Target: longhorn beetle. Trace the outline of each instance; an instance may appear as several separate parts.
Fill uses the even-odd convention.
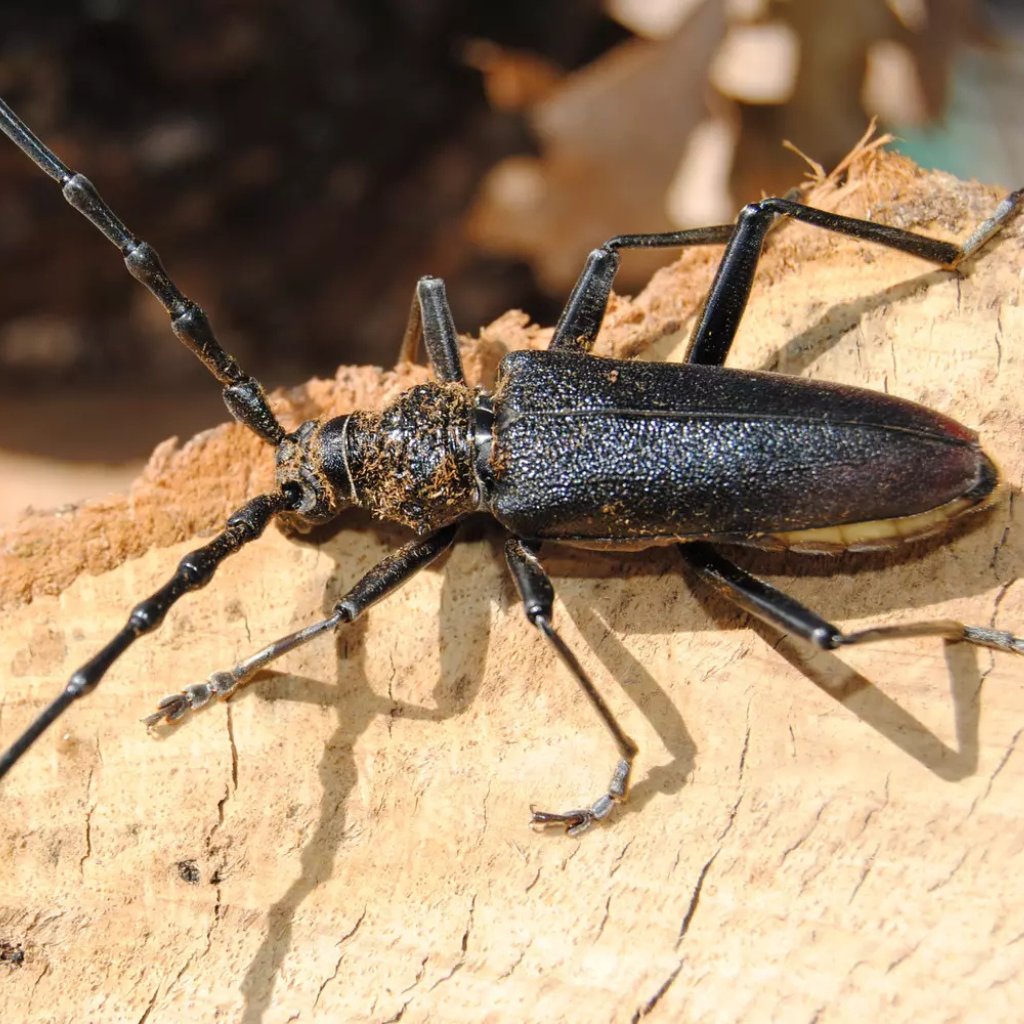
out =
[[[157,628],[179,597],[206,584],[224,559],[259,536],[275,517],[306,526],[330,521],[351,505],[406,526],[419,535],[371,569],[334,607],[331,614],[161,701],[146,723],[173,722],[216,697],[226,697],[272,660],[353,620],[451,547],[464,517],[487,511],[511,533],[504,554],[529,622],[548,639],[613,736],[620,755],[606,791],[589,806],[558,814],[533,810],[532,823],[581,833],[626,799],[632,763],[638,751],[552,623],[554,589],[537,556],[541,542],[629,550],[674,543],[695,572],[742,609],[823,649],[925,634],[1024,654],[1024,638],[943,619],[845,632],[723,557],[715,542],[832,551],[890,545],[937,532],[952,520],[991,501],[999,476],[973,431],[936,412],[899,398],[832,383],[723,368],[752,286],[765,235],[778,218],[787,218],[896,249],[953,269],[983,246],[1023,202],[1024,189],[1012,193],[962,245],[815,209],[788,199],[768,198],[743,208],[734,224],[664,233],[617,236],[591,252],[556,326],[548,351],[517,351],[502,359],[494,392],[467,386],[443,281],[425,276],[417,285],[399,358],[414,360],[422,340],[437,380],[410,388],[380,412],[359,411],[285,432],[270,408],[263,388],[221,348],[202,309],[177,290],[152,247],[127,230],[86,178],[64,165],[0,100],[0,128],[62,188],[64,197],[120,250],[130,273],[147,286],[168,312],[174,333],[216,376],[231,414],[275,449],[277,490],[257,496],[233,512],[216,538],[184,556],[166,584],[135,606],[123,628],[72,676],[63,690],[0,759],[2,777],[72,702],[90,692],[131,643]],[[617,361],[591,356],[623,249],[725,244],[725,249],[682,365]]]

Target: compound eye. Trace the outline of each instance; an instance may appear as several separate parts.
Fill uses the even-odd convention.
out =
[[[284,437],[277,449],[277,485],[290,503],[289,518],[298,518],[311,524],[325,521],[334,517],[347,502],[339,503],[329,489],[321,473],[317,471],[316,462],[309,452],[310,439],[314,436],[318,425],[314,420],[300,425],[297,431]]]
[[[300,466],[296,474],[283,479],[279,478],[279,485],[283,494],[287,496],[291,505],[290,516],[298,517],[312,524],[324,522],[335,517],[339,510],[339,502],[331,501],[321,482],[309,468]]]
[[[296,481],[287,481],[281,487],[281,491],[289,502],[289,511],[294,512],[299,512],[308,499],[301,485]]]

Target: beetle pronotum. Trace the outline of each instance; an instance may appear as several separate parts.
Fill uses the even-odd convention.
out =
[[[85,177],[67,167],[0,101],[0,128],[62,188],[65,198],[119,248],[130,272],[150,289],[170,315],[173,331],[218,379],[231,414],[276,450],[277,488],[242,505],[214,540],[185,556],[167,583],[137,605],[122,629],[72,676],[65,688],[0,759],[2,777],[72,702],[90,692],[134,640],[157,628],[179,597],[206,584],[224,559],[254,539],[276,518],[308,525],[327,522],[352,505],[409,528],[419,535],[368,572],[324,617],[163,700],[146,722],[174,721],[216,697],[226,697],[276,658],[352,621],[450,548],[464,518],[487,511],[511,532],[504,554],[528,619],[552,645],[611,733],[619,754],[608,788],[586,807],[555,813],[534,810],[532,821],[579,834],[626,799],[636,748],[553,623],[554,590],[537,557],[542,541],[588,548],[633,549],[676,543],[687,565],[729,600],[772,625],[827,650],[879,640],[928,635],[1024,654],[1024,640],[1007,632],[948,620],[932,620],[846,632],[750,574],[718,552],[716,542],[782,549],[837,551],[893,545],[935,533],[993,498],[999,474],[971,430],[940,414],[901,399],[850,387],[723,367],[750,292],[765,235],[782,217],[893,248],[952,269],[979,250],[1021,205],[1024,189],[1009,195],[961,246],[773,197],[743,208],[735,224],[667,233],[618,236],[591,253],[555,329],[549,352],[515,352],[503,360],[494,392],[468,387],[442,281],[425,276],[418,284],[399,358],[414,360],[422,340],[437,380],[405,391],[380,413],[358,412],[284,431],[261,388],[219,345],[202,310],[175,287],[152,248],[127,230]],[[716,244],[726,248],[682,365],[601,360],[590,354],[600,328],[622,249]]]

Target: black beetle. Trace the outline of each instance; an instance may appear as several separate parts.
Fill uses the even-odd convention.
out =
[[[465,382],[455,327],[440,279],[420,279],[400,356],[412,360],[423,340],[437,381],[408,389],[380,413],[358,412],[284,432],[261,387],[220,347],[202,310],[172,284],[152,247],[131,235],[84,177],[65,167],[0,100],[0,128],[62,187],[66,199],[119,247],[130,272],[150,289],[171,316],[172,329],[221,382],[230,413],[276,449],[278,490],[254,498],[234,513],[216,539],[185,556],[168,583],[136,606],[122,630],[84,666],[0,760],[1,777],[71,702],[91,691],[130,643],[156,628],[179,597],[206,584],[222,561],[280,517],[303,527],[331,520],[347,507],[360,506],[421,535],[379,563],[336,603],[330,616],[163,700],[146,723],[170,722],[237,687],[278,656],[357,617],[451,547],[464,517],[487,511],[512,533],[504,552],[528,618],[554,646],[614,736],[620,756],[607,790],[591,806],[563,813],[532,812],[535,825],[560,825],[577,835],[626,799],[635,747],[552,624],[553,588],[536,555],[544,540],[587,548],[635,549],[677,543],[687,564],[733,602],[769,623],[827,649],[890,637],[932,635],[1024,654],[1024,641],[1010,633],[948,621],[920,622],[848,634],[721,556],[713,542],[832,551],[894,544],[936,532],[992,498],[999,474],[971,431],[946,417],[903,399],[846,386],[723,367],[746,304],[765,236],[777,218],[786,217],[883,245],[953,268],[981,247],[1023,202],[1024,190],[1013,192],[962,246],[772,197],[744,208],[734,225],[614,238],[591,253],[555,330],[549,352],[515,352],[503,359],[493,393],[471,388]],[[727,245],[682,366],[618,361],[591,356],[623,248]]]

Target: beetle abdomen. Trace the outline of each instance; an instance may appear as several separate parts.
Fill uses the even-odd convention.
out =
[[[972,432],[948,418],[910,402],[861,389],[797,378],[692,365],[629,363],[558,353],[514,353],[505,359],[494,398],[493,483],[488,503],[495,516],[519,536],[601,546],[638,546],[697,538],[717,538],[758,544],[845,547],[882,543],[931,531],[990,495],[998,477]]]

